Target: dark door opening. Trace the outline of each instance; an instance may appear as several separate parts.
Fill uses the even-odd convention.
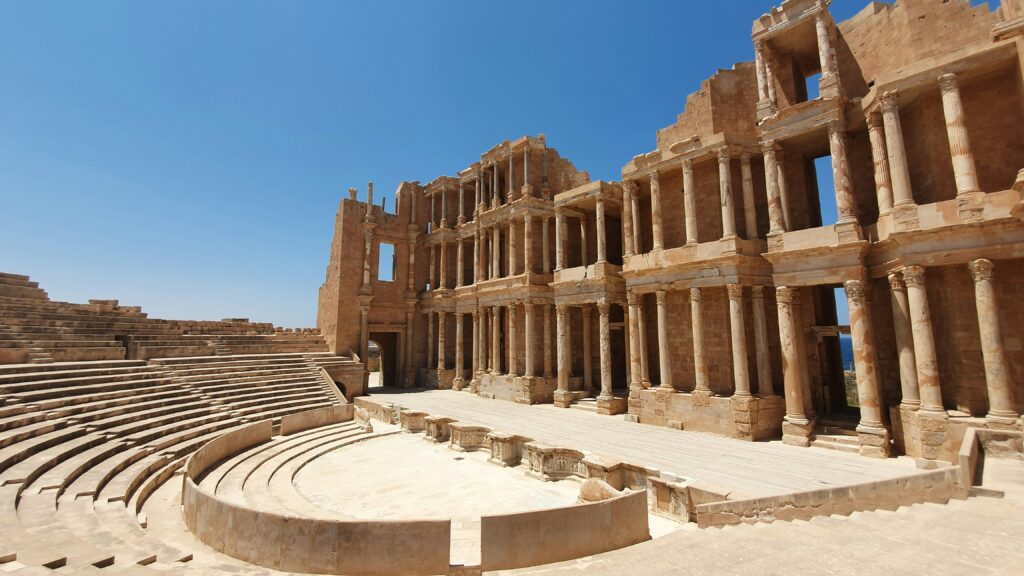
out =
[[[386,387],[394,387],[398,386],[399,378],[398,367],[398,333],[392,332],[370,332],[371,350],[375,344],[378,351],[379,357],[377,364],[379,366],[380,374],[379,382]],[[371,374],[371,384],[374,379]]]

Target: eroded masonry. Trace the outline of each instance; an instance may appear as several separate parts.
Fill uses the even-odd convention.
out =
[[[1024,0],[1005,0],[996,12],[963,0],[872,3],[846,22],[834,21],[824,0],[787,0],[753,23],[754,60],[719,71],[690,96],[676,122],[656,133],[656,148],[625,163],[620,182],[593,181],[539,136],[502,142],[453,175],[399,186],[394,215],[374,204],[371,184],[362,203],[355,189],[340,203],[326,280],[320,290],[318,325],[332,351],[366,358],[370,340],[383,350],[385,384],[400,387],[448,388],[523,404],[594,405],[600,414],[624,414],[628,420],[753,440],[781,437],[788,444],[832,447],[882,457],[897,453],[952,462],[967,428],[1021,429],[1024,404],[1024,344],[1016,328],[1024,323],[1020,290],[1024,277]],[[843,333],[852,336],[854,366],[845,367],[839,344]],[[836,300],[846,298],[850,325],[838,324]],[[818,190],[820,170],[830,170],[834,189]],[[380,266],[381,245],[393,247],[393,266]],[[822,214],[834,197],[837,217]]]

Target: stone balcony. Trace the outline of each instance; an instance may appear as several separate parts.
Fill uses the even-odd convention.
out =
[[[734,237],[634,255],[626,259],[621,273],[629,285],[669,282],[688,279],[694,280],[742,275],[764,275],[770,273],[761,255],[766,251],[766,242],[762,239],[745,239]]]
[[[560,270],[555,272],[551,286],[554,290],[556,300],[564,301],[569,304],[580,304],[592,302],[595,296],[605,296],[614,301],[625,301],[625,281],[620,274],[623,267],[606,262],[602,262]]]

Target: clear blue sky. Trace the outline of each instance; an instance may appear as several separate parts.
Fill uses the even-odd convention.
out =
[[[0,9],[0,270],[31,275],[59,301],[116,298],[126,305],[140,305],[154,317],[201,319],[244,316],[285,326],[314,326],[317,289],[323,279],[337,204],[347,188],[373,181],[392,207],[394,190],[401,180],[427,181],[465,167],[500,140],[538,133],[593,178],[615,179],[633,155],[654,149],[656,130],[673,122],[689,94],[718,69],[752,58],[751,22],[770,7],[771,0],[715,2],[641,1],[390,2],[17,2],[3,0]],[[856,13],[866,2],[835,0],[833,11],[838,20]]]

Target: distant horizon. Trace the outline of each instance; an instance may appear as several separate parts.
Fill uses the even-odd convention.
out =
[[[1,43],[9,57],[0,62],[8,87],[0,93],[0,120],[7,137],[0,141],[0,200],[8,210],[0,241],[11,248],[0,254],[0,271],[28,275],[56,300],[83,303],[91,299],[116,299],[156,318],[210,320],[239,316],[284,327],[314,327],[318,290],[324,278],[338,201],[354,186],[364,200],[367,182],[374,181],[376,198],[394,211],[394,192],[402,180],[425,182],[468,166],[500,141],[544,133],[549,144],[593,179],[618,180],[628,160],[654,148],[657,129],[672,125],[688,97],[719,69],[753,60],[750,24],[777,1],[741,0],[724,7],[651,0],[624,8],[611,0],[558,4],[524,0],[517,11],[471,1],[278,4],[256,0],[240,12],[231,4],[110,2],[95,4],[8,3],[0,6]],[[837,0],[830,9],[840,22],[868,6],[868,2]],[[822,194],[823,214],[834,212],[834,197]],[[460,21],[453,34],[424,33]],[[820,170],[823,190],[831,190],[831,170]],[[581,43],[575,39],[597,35],[601,43]],[[668,22],[678,31],[653,35]],[[530,17],[543,9],[545,20]]]

